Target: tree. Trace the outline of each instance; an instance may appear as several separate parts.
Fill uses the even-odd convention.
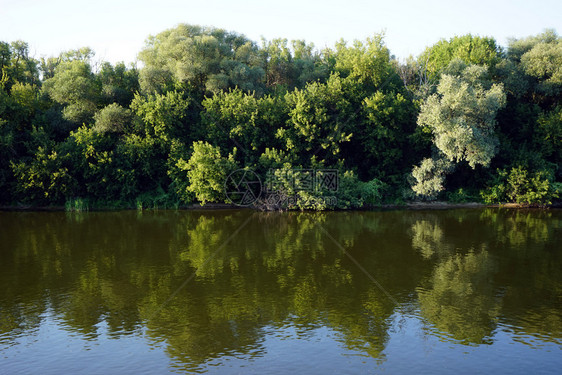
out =
[[[163,142],[168,143],[173,138],[178,137],[194,137],[193,130],[188,122],[188,111],[190,103],[189,99],[184,97],[183,93],[176,91],[170,91],[164,94],[157,94],[149,95],[145,97],[137,94],[130,106],[131,110],[141,119],[144,126],[144,133],[148,136],[159,138]]]
[[[224,188],[227,176],[235,169],[236,165],[232,154],[227,158],[223,157],[219,147],[215,147],[206,142],[199,141],[193,143],[193,151],[191,156],[188,161],[181,159],[177,162],[178,168],[185,171],[189,182],[187,187],[187,191],[193,193],[197,199],[203,204],[207,202],[225,202]]]
[[[144,49],[139,54],[139,58],[145,66],[140,75],[141,90],[148,94],[169,90],[173,86],[174,82],[191,87],[198,93],[212,92],[238,87],[245,91],[262,91],[262,83],[264,76],[256,45],[243,36],[220,29],[181,24],[175,28],[167,30],[149,38]]]
[[[52,78],[45,80],[43,87],[44,92],[46,92],[52,100],[59,104],[63,105],[63,118],[76,124],[80,124],[90,122],[97,108],[100,98],[100,92],[101,88],[99,82],[91,71],[91,67],[88,63],[81,60],[72,60],[58,65]]]
[[[283,99],[269,96],[257,97],[253,94],[249,94],[237,89],[229,92],[221,92],[203,101],[205,111],[201,113],[202,121],[202,127],[206,135],[206,140],[215,145],[220,146],[222,150],[231,150],[236,147],[241,151],[238,156],[244,159],[245,165],[250,165],[256,162],[258,157],[268,147],[274,147],[281,142],[275,139],[275,131],[283,124],[283,118],[279,119],[282,115],[278,113],[284,110]]]
[[[299,164],[310,165],[313,158],[321,162],[333,163],[340,158],[341,144],[349,141],[352,135],[350,131],[351,125],[350,117],[354,116],[351,104],[346,94],[344,87],[345,82],[337,75],[332,75],[325,84],[316,82],[310,83],[302,90],[297,89],[286,94],[285,98],[289,113],[289,119],[286,125],[277,131],[277,136],[285,144],[285,148],[291,153],[298,157]]]
[[[481,194],[486,203],[515,203],[527,205],[544,205],[551,204],[553,199],[559,197],[559,193],[553,184],[553,180],[549,173],[542,171],[531,173],[526,169],[520,166],[508,169],[497,170],[497,175],[493,177],[491,185],[486,189],[481,191]]]
[[[521,65],[526,74],[533,77],[538,80],[538,84],[537,89],[546,95],[551,96],[557,96],[562,90],[562,38],[557,37],[553,40],[549,40],[538,43],[521,56]]]
[[[131,111],[115,103],[112,103],[102,109],[94,115],[95,124],[93,128],[95,132],[104,133],[123,133],[131,126]]]
[[[460,75],[443,75],[435,94],[429,97],[422,106],[418,120],[418,125],[428,127],[433,133],[435,146],[452,162],[466,161],[473,169],[477,165],[488,166],[492,158],[495,154],[498,141],[494,131],[496,123],[495,118],[497,111],[505,105],[505,95],[500,84],[489,85],[485,80],[486,68],[477,66],[470,66],[462,69]]]
[[[467,162],[473,170],[478,164],[487,167],[496,153],[498,141],[495,131],[496,122],[495,117],[498,110],[505,105],[505,95],[500,84],[491,84],[486,78],[487,68],[478,66],[467,66],[457,60],[451,63],[447,69],[454,74],[446,74],[442,75],[436,94],[431,95],[423,104],[418,118],[418,125],[429,129],[433,135],[433,142],[438,151],[437,155],[430,159],[425,159],[420,167],[414,168],[413,176],[417,181],[413,188],[418,195],[423,195],[434,198],[439,190],[443,190],[444,174],[451,170],[451,163]]]
[[[139,84],[138,77],[139,73],[134,66],[129,70],[123,63],[118,63],[114,66],[109,63],[105,62],[101,64],[100,72],[97,75],[101,83],[101,91],[102,99],[106,104],[116,103],[124,107],[129,106],[134,97],[135,93],[139,91]]]
[[[418,61],[425,66],[428,76],[431,81],[435,81],[439,80],[441,74],[449,65],[454,60],[458,59],[467,64],[485,65],[489,67],[495,66],[501,59],[501,50],[494,39],[490,37],[480,37],[469,34],[467,35],[454,37],[448,40],[442,39],[437,43],[430,47],[426,48],[424,52],[419,56]]]

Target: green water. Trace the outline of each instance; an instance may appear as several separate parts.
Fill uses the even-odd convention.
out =
[[[250,211],[194,211],[83,213],[38,213],[0,212],[0,374],[115,374],[194,373],[368,373],[559,373],[562,365],[562,211],[473,209],[467,210],[310,213],[258,213]]]

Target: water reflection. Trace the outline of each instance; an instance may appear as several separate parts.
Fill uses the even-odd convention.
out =
[[[118,339],[135,334],[155,346],[163,345],[176,366],[192,370],[221,357],[236,355],[247,359],[261,357],[270,350],[266,337],[291,332],[286,340],[308,340],[322,327],[328,327],[341,347],[383,362],[389,355],[388,344],[394,334],[401,330],[400,319],[416,319],[422,322],[424,334],[439,337],[442,341],[471,345],[494,344],[498,331],[509,332],[513,340],[536,344],[548,341],[562,346],[562,257],[558,241],[562,233],[562,214],[558,211],[516,211],[490,209],[422,212],[260,213],[237,211],[141,213],[132,212],[72,214],[58,213],[0,213],[0,283],[0,352],[9,355],[9,348],[18,343],[18,338],[36,332],[48,316],[55,318],[60,327],[89,341],[104,336]],[[384,288],[384,292],[342,252],[340,245]],[[399,304],[387,297],[388,292]]]

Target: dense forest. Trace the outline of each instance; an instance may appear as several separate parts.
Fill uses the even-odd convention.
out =
[[[319,50],[304,41],[279,39],[257,43],[239,34],[220,29],[183,24],[148,38],[135,66],[97,61],[89,48],[63,52],[57,57],[36,59],[30,56],[27,42],[0,42],[0,206],[65,206],[69,209],[125,207],[177,207],[195,203],[229,203],[224,184],[231,172],[241,169],[254,171],[264,183],[274,177],[277,192],[292,198],[273,208],[306,209],[358,208],[417,200],[473,201],[549,205],[562,194],[562,39],[552,30],[522,39],[511,39],[507,47],[500,46],[493,38],[467,35],[439,41],[416,58],[398,61],[385,46],[383,35]],[[299,189],[295,184],[309,171],[337,170],[337,191]],[[331,195],[338,199],[322,200],[309,198]],[[253,204],[259,206],[265,195]]]

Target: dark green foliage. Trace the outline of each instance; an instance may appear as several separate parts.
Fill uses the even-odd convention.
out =
[[[268,173],[281,179],[279,193],[290,200],[268,208],[324,210],[368,207],[405,199],[446,199],[453,202],[479,201],[482,195],[487,202],[514,202],[543,205],[553,200],[562,180],[561,38],[551,29],[537,36],[511,41],[504,52],[492,38],[467,35],[437,42],[417,58],[402,63],[393,58],[381,34],[355,43],[338,42],[334,48],[320,51],[301,40],[276,39],[258,44],[237,33],[215,28],[183,24],[150,37],[139,55],[142,68],[104,62],[93,64],[94,53],[89,47],[63,52],[57,57],[32,59],[26,42],[0,43],[0,204],[63,205],[70,211],[104,208],[173,208],[197,202],[224,203],[224,182],[229,173],[238,168],[252,169],[265,180]],[[304,178],[303,170],[339,170],[339,185],[336,191],[295,190],[294,179]]]

